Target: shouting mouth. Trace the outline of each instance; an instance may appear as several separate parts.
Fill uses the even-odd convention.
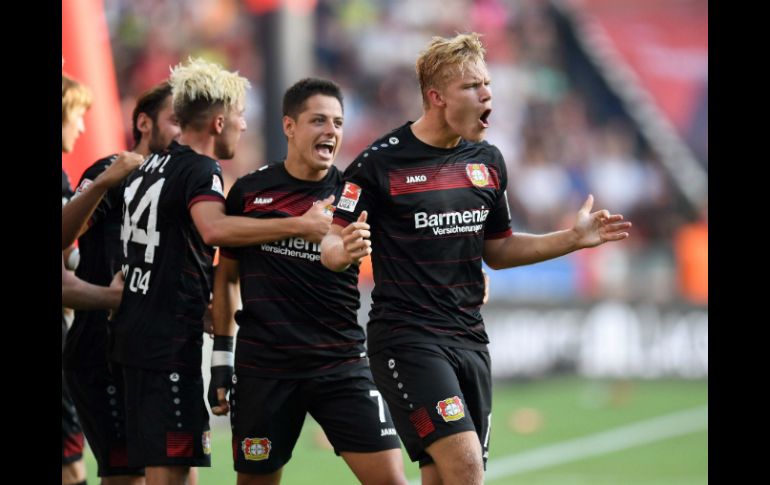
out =
[[[486,109],[479,118],[479,121],[484,129],[488,128],[490,126],[489,123],[488,119],[492,111],[491,109]]]
[[[329,141],[324,141],[315,145],[315,150],[322,158],[327,159],[332,157],[334,150],[335,145],[333,141],[327,140]]]

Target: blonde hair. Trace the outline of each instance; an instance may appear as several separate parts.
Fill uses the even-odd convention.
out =
[[[62,75],[62,124],[66,123],[71,113],[78,107],[90,108],[92,101],[92,94],[90,89],[86,86],[63,74]]]
[[[246,90],[250,88],[250,84],[248,80],[234,72],[227,71],[217,64],[199,58],[195,59],[189,57],[187,65],[180,64],[171,69],[169,80],[173,95],[173,107],[182,128],[188,124],[203,121],[212,113],[212,108],[224,106],[225,110],[235,106],[244,100]]]
[[[484,62],[485,50],[480,40],[481,34],[473,33],[459,34],[450,39],[437,36],[433,38],[428,46],[417,59],[415,67],[423,99],[423,104],[427,109],[428,105],[427,91],[431,88],[442,89],[458,72],[461,76],[467,64],[479,61]]]

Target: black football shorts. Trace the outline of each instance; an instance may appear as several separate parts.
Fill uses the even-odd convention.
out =
[[[239,473],[266,474],[275,472],[288,462],[300,434],[307,412],[318,422],[338,455],[342,452],[376,452],[401,447],[388,409],[374,383],[370,371],[366,366],[337,373],[301,379],[272,379],[238,374],[233,378],[234,384],[230,398],[233,441],[234,469]]]
[[[211,441],[208,411],[203,396],[203,380],[200,372],[191,374],[172,371],[147,370],[124,365],[123,370],[125,389],[128,465],[132,467],[147,466],[186,466],[211,467]]]
[[[489,352],[430,344],[406,344],[387,347],[370,356],[370,364],[375,381],[390,409],[399,435],[412,461],[419,461],[421,466],[434,462],[425,449],[440,438],[466,431],[476,432],[482,445],[485,466],[488,453],[491,412],[491,373]]]

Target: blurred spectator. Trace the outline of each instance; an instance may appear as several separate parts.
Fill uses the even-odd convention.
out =
[[[687,300],[696,304],[708,304],[708,223],[707,208],[704,208],[702,217],[697,221],[682,226],[678,229],[675,239],[675,246],[678,269],[678,280],[682,296]]]

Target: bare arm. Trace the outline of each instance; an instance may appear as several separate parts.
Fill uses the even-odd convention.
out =
[[[202,201],[195,204],[190,208],[191,216],[197,229],[206,244],[214,246],[221,246],[238,247],[282,240],[291,237],[301,237],[308,241],[316,243],[320,242],[330,225],[332,217],[326,208],[334,199],[333,195],[312,206],[303,216],[283,218],[259,219],[247,217],[226,215],[224,206],[221,202],[209,201]]]
[[[366,223],[367,211],[362,211],[357,221],[344,228],[334,223],[321,242],[321,261],[324,266],[333,271],[339,272],[344,270],[354,263],[359,264],[360,260],[371,253],[370,226]]]
[[[120,273],[114,278],[110,286],[106,287],[92,284],[82,280],[69,271],[65,269],[63,259],[62,261],[62,304],[67,307],[80,310],[111,309],[117,309],[121,301],[123,286],[123,280]]]
[[[234,336],[236,327],[234,318],[234,314],[239,305],[239,264],[238,260],[229,258],[220,253],[220,259],[215,273],[213,293],[212,312],[214,335]]]
[[[221,255],[220,260],[215,273],[212,311],[214,338],[214,346],[212,356],[211,378],[208,391],[208,397],[212,412],[216,415],[226,415],[229,411],[229,405],[227,395],[232,386],[232,377],[234,366],[233,341],[236,325],[234,318],[234,314],[239,304],[239,261]]]
[[[62,207],[62,249],[68,248],[82,232],[89,219],[108,189],[119,183],[143,162],[142,155],[125,151],[120,153],[118,157],[109,168],[100,174],[88,188],[71,199],[69,203]]]
[[[536,263],[561,256],[580,249],[594,247],[606,242],[623,240],[630,235],[625,231],[631,227],[631,223],[623,220],[623,216],[619,214],[611,214],[606,209],[590,213],[593,203],[593,196],[589,195],[584,204],[578,212],[576,222],[573,228],[542,235],[517,233],[507,238],[490,240],[485,241],[483,256],[486,263],[493,269],[500,269]]]

